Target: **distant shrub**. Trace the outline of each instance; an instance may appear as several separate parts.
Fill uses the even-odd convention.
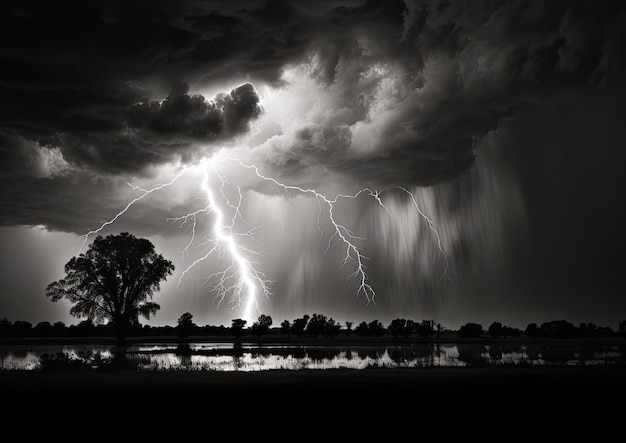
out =
[[[457,333],[458,337],[480,337],[483,333],[483,329],[482,325],[475,323],[466,323],[465,325],[461,326]]]

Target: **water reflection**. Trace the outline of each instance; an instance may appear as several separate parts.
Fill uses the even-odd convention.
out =
[[[509,343],[485,344],[429,344],[405,346],[320,346],[248,345],[223,343],[175,344],[141,344],[122,349],[104,346],[58,346],[6,347],[0,348],[0,370],[57,369],[83,367],[101,370],[114,370],[167,371],[172,370],[195,371],[207,370],[220,371],[258,371],[275,369],[290,370],[313,369],[363,369],[371,367],[385,368],[474,367],[517,365],[625,365],[626,347],[602,345],[526,344]]]

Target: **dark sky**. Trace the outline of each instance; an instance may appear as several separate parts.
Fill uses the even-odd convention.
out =
[[[0,110],[0,319],[75,323],[66,304],[54,304],[45,297],[45,285],[63,276],[63,265],[81,250],[81,236],[109,221],[144,191],[182,175],[173,184],[148,195],[99,232],[104,235],[128,231],[150,239],[178,269],[155,298],[162,308],[151,324],[173,324],[182,313],[191,311],[197,324],[226,324],[243,313],[229,296],[218,304],[210,275],[225,269],[231,260],[227,249],[181,274],[204,253],[218,211],[198,213],[195,236],[191,238],[192,219],[174,219],[207,207],[204,176],[226,218],[226,231],[233,234],[245,259],[268,281],[269,297],[258,299],[260,311],[279,321],[317,312],[344,321],[432,318],[453,329],[467,322],[502,322],[513,327],[559,319],[613,327],[626,318],[626,298],[623,290],[625,205],[626,7],[622,1],[226,1],[104,1],[84,2],[5,1],[0,7]],[[365,266],[359,274],[357,257],[335,233],[333,220],[354,235]],[[378,192],[379,200],[366,192],[353,199],[338,197],[329,214],[328,200],[365,188]],[[375,291],[373,302],[358,290],[361,275]],[[317,191],[325,197],[282,188],[279,183]],[[238,161],[277,181],[264,180]]]

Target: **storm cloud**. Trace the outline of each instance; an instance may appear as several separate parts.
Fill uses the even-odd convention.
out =
[[[502,120],[518,113],[553,104],[565,98],[591,93],[607,97],[623,91],[624,59],[615,51],[625,46],[624,34],[618,31],[625,18],[623,5],[611,2],[600,5],[587,2],[485,2],[469,7],[463,2],[416,2],[369,2],[357,8],[339,8],[328,13],[323,20],[322,31],[311,37],[312,43],[304,59],[283,77],[294,96],[305,104],[292,112],[298,117],[285,119],[281,131],[262,145],[254,161],[264,161],[273,167],[272,172],[294,180],[310,168],[324,166],[338,175],[354,179],[358,185],[431,185],[453,179],[467,172],[475,162],[477,142],[498,127]]]
[[[620,30],[626,16],[621,2],[485,2],[469,7],[464,2],[414,1],[319,2],[279,1],[255,2],[67,2],[62,4],[8,2],[2,3],[0,58],[5,68],[0,73],[0,137],[4,187],[25,176],[46,181],[46,187],[63,186],[60,179],[132,181],[133,177],[152,175],[159,166],[193,162],[224,146],[238,146],[244,159],[279,179],[302,185],[336,185],[340,187],[434,185],[466,174],[476,162],[476,145],[508,116],[582,93],[609,95],[622,91],[625,41]],[[5,224],[19,223],[10,209],[2,216]]]
[[[225,143],[230,139],[247,131],[249,123],[260,115],[259,97],[251,84],[244,84],[227,93],[221,93],[212,100],[208,100],[200,94],[188,94],[189,86],[183,82],[174,87],[163,101],[152,100],[135,104],[124,111],[119,126],[111,123],[106,129],[106,122],[95,117],[84,114],[72,116],[73,131],[65,135],[66,142],[61,148],[67,158],[72,162],[103,173],[131,172],[140,173],[145,167],[179,161],[190,162],[199,155],[204,156],[210,152],[211,145],[219,141]]]
[[[324,2],[273,1],[261,2],[67,2],[62,4],[8,2],[2,3],[0,58],[5,68],[0,73],[0,147],[3,186],[19,194],[38,178],[51,190],[65,179],[131,181],[136,176],[148,176],[164,165],[191,163],[226,145],[239,147],[242,157],[276,178],[303,185],[336,185],[342,188],[433,185],[465,175],[476,162],[476,145],[499,126],[503,118],[580,94],[611,95],[622,91],[625,41],[621,28],[626,16],[621,2],[485,2],[469,7],[463,2],[413,1]],[[10,214],[25,211],[27,206],[6,210],[2,222],[11,225],[22,220]],[[17,188],[11,182],[27,176],[34,179]]]

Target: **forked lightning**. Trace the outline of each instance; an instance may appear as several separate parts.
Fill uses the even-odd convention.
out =
[[[285,184],[260,172],[257,166],[246,164],[237,158],[205,159],[200,164],[203,177],[200,187],[205,197],[205,205],[197,210],[168,220],[190,228],[189,240],[181,253],[188,254],[191,247],[198,244],[206,248],[205,253],[190,264],[179,276],[179,284],[186,275],[200,263],[215,255],[220,258],[228,255],[228,265],[222,270],[209,275],[205,280],[214,282],[212,290],[219,306],[224,300],[228,301],[232,309],[241,309],[241,318],[251,324],[260,312],[259,297],[270,297],[270,282],[260,270],[259,262],[252,259],[261,254],[245,246],[239,240],[244,237],[254,238],[254,229],[239,233],[234,229],[238,221],[243,222],[241,211],[242,195],[240,187],[236,186],[238,197],[236,202],[231,202],[224,189],[228,182],[216,167],[216,163],[233,162],[252,173],[261,180],[272,184],[285,191],[290,198],[292,193],[312,196],[317,200],[321,213],[324,206],[332,231],[326,251],[340,244],[346,251],[341,263],[342,267],[350,262],[354,263],[354,270],[347,278],[356,280],[356,293],[363,296],[369,304],[375,302],[376,293],[367,275],[365,263],[369,258],[362,253],[356,242],[365,240],[337,221],[334,213],[335,205],[342,199],[356,199],[362,195],[370,197],[391,215],[380,196],[380,191],[364,188],[353,194],[337,194],[334,198],[330,198],[314,189]],[[133,199],[112,218],[82,236],[83,240],[81,251],[91,236],[99,233],[108,226],[113,224],[138,202],[158,191],[175,184],[191,167],[186,167],[170,181],[146,190],[130,184],[133,190],[142,192],[139,196]],[[411,202],[435,236],[438,248],[445,261],[445,267],[440,280],[446,278],[456,289],[456,273],[443,249],[440,236],[433,222],[420,208],[413,194],[405,188],[398,187],[410,196]],[[213,214],[211,231],[199,244],[198,217]],[[211,176],[219,182],[220,203],[216,197],[216,191],[211,185]],[[225,207],[233,213],[232,219],[226,220]],[[319,232],[323,235],[323,231],[318,225]]]

